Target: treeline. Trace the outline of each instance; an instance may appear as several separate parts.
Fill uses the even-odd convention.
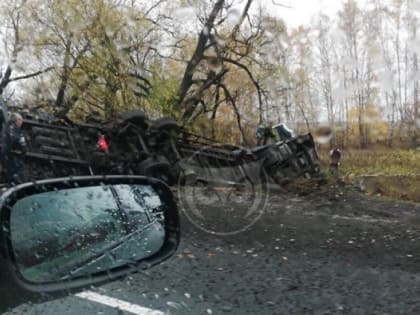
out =
[[[93,115],[111,120],[121,110],[137,108],[144,110],[152,117],[171,116],[195,131],[220,140],[244,144],[253,143],[256,125],[281,121],[298,130],[317,133],[322,125],[327,125],[327,140],[364,147],[379,140],[389,145],[395,144],[395,139],[409,139],[414,146],[418,140],[420,123],[418,96],[418,70],[417,55],[420,45],[417,34],[419,4],[413,0],[381,2],[372,0],[361,9],[354,0],[346,1],[336,17],[317,16],[307,26],[288,30],[280,17],[262,7],[260,1],[222,0],[153,0],[72,0],[66,1],[44,0],[11,0],[0,3],[0,13],[3,23],[0,29],[2,41],[0,91],[3,98],[23,106],[40,108],[78,120]]]

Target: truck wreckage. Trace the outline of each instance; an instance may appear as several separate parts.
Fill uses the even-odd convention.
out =
[[[114,122],[87,121],[82,123],[74,123],[68,120],[59,120],[50,114],[20,111],[23,117],[22,132],[26,138],[27,147],[23,157],[25,162],[28,180],[77,175],[118,174],[133,174],[157,177],[171,185],[202,182],[212,182],[240,184],[250,182],[254,184],[263,181],[285,185],[297,178],[322,178],[319,160],[311,134],[295,136],[285,133],[282,125],[273,126],[273,131],[277,138],[274,143],[249,148],[220,143],[191,133],[181,127],[172,118],[163,118],[152,121],[140,110],[123,111]],[[98,142],[99,138],[106,139],[107,150],[98,150]],[[8,111],[3,104],[2,125],[7,120]]]

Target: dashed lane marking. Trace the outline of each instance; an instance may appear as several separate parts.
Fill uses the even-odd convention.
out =
[[[125,311],[133,314],[140,315],[165,315],[165,313],[160,311],[134,304],[121,300],[107,296],[103,295],[90,291],[86,291],[77,294],[74,296],[84,299],[105,305]]]

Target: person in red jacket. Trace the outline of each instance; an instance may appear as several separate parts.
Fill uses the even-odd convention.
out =
[[[109,146],[107,142],[104,134],[100,134],[98,137],[97,144],[97,149],[101,152],[108,153],[109,151]]]

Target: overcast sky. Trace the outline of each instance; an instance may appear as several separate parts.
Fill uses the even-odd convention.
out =
[[[286,22],[286,24],[292,27],[295,27],[302,24],[304,25],[309,23],[312,16],[321,12],[326,14],[332,16],[340,9],[342,4],[345,0],[261,0],[260,4],[262,3],[275,12]],[[277,3],[283,4],[291,8],[289,8],[272,4]],[[361,5],[366,0],[358,0]]]

